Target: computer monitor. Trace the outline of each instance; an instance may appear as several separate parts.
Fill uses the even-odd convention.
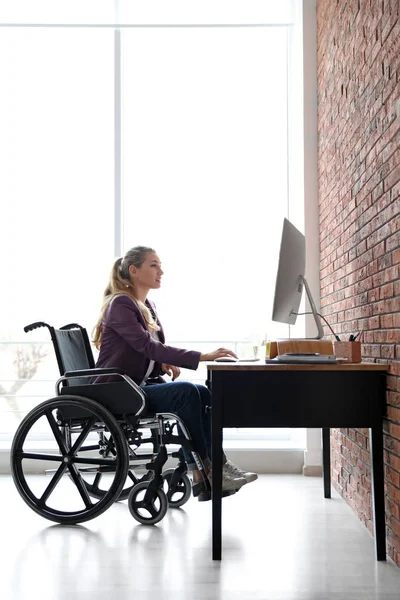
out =
[[[273,321],[294,325],[296,321],[304,286],[308,298],[313,316],[317,327],[318,333],[316,337],[311,339],[319,339],[323,338],[324,334],[320,318],[317,312],[313,298],[305,277],[306,258],[305,245],[305,236],[285,217],[283,225],[275,290],[272,317]]]

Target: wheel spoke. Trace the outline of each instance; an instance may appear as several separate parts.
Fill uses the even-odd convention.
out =
[[[176,495],[181,496],[183,496],[185,492],[185,486],[181,484],[179,486],[179,484],[175,486],[175,489],[169,489],[167,493],[167,496],[169,500],[172,500]]]
[[[131,506],[134,507],[137,512],[139,512],[140,509],[146,508],[145,504],[144,504],[143,500],[138,501],[138,500],[135,501],[131,503]]]
[[[146,497],[147,492],[148,494],[148,489],[145,490],[145,495],[142,500],[136,500],[133,504],[136,508],[137,509],[142,509],[147,510],[150,514],[152,518],[157,515],[159,511],[155,508],[153,501],[154,500],[147,500]]]
[[[102,473],[98,472],[96,474],[92,485],[94,490],[100,491],[99,485],[102,478]]]
[[[84,442],[91,430],[93,426],[97,419],[95,416],[90,419],[80,434],[72,447],[70,451],[71,455],[79,451],[80,448]]]
[[[150,513],[153,518],[157,515],[158,515],[159,512],[154,505],[153,502],[146,502],[145,505],[146,510]]]
[[[127,477],[131,479],[134,483],[138,483],[136,482],[138,481],[134,474],[131,470],[128,470]]]
[[[23,452],[19,452],[15,454],[17,458],[26,459],[42,460],[47,461],[55,461],[59,462],[63,460],[63,456],[59,455],[53,455],[37,453]]]
[[[44,412],[46,416],[55,438],[58,444],[60,450],[63,455],[67,454],[67,449],[65,443],[58,426],[52,413],[50,409]]]
[[[64,474],[67,466],[64,462],[59,467],[49,483],[47,487],[39,500],[40,505],[44,506],[47,500]]]
[[[84,452],[94,451],[98,451],[99,447],[99,445],[97,444],[93,445],[87,446],[81,446],[79,450],[81,453]]]
[[[67,464],[72,478],[78,490],[85,505],[87,509],[91,508],[93,505],[85,485],[81,476],[79,472],[74,464]]]
[[[112,466],[116,467],[117,463],[116,459],[109,460],[111,459],[97,458],[71,457],[74,462],[74,463],[81,464],[90,464],[98,466]]]

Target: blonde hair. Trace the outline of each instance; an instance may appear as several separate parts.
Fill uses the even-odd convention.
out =
[[[93,330],[93,342],[96,348],[99,350],[102,342],[102,325],[106,312],[112,301],[116,296],[122,294],[130,296],[138,306],[145,320],[148,329],[156,331],[160,329],[148,307],[136,297],[134,285],[130,277],[129,268],[132,264],[139,269],[142,265],[148,253],[156,252],[151,248],[141,246],[137,246],[127,251],[124,257],[117,259],[112,268],[110,275],[109,282],[104,292],[103,298],[103,302],[99,318]]]

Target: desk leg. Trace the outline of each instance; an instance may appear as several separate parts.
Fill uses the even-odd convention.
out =
[[[322,428],[322,446],[323,468],[324,496],[326,498],[331,498],[331,489],[330,456],[330,428]]]
[[[222,508],[221,504],[222,496],[222,405],[223,401],[222,384],[218,379],[218,374],[212,373],[212,409],[211,413],[212,417],[212,560],[221,560],[222,540],[222,533],[221,516]]]
[[[378,561],[382,560],[386,560],[386,543],[385,520],[384,482],[383,457],[383,435],[382,418],[380,417],[377,425],[370,428],[371,473],[372,483],[372,497],[374,521],[374,531],[375,537],[376,557]]]

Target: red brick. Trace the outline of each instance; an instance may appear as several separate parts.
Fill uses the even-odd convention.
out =
[[[386,239],[386,245],[387,251],[390,251],[395,249],[399,247],[400,245],[400,232],[398,231]]]
[[[400,179],[400,164],[399,166],[392,170],[384,182],[384,187],[385,191],[392,188]]]
[[[395,346],[393,345],[382,345],[381,348],[381,358],[390,359],[394,359],[395,357]]]
[[[387,418],[394,422],[400,423],[400,408],[396,408],[393,406],[388,406],[387,409]],[[400,460],[399,458],[398,469],[400,472]]]
[[[400,440],[400,426],[394,423],[389,423],[389,432],[391,436],[397,440]]]
[[[388,298],[394,295],[394,287],[393,283],[388,283],[390,284],[382,285],[380,288],[380,299]]]
[[[387,395],[387,404],[393,406],[400,406],[400,393],[391,391],[389,391]]]
[[[400,376],[400,362],[396,361],[392,361],[390,364],[390,372],[395,375]]]

